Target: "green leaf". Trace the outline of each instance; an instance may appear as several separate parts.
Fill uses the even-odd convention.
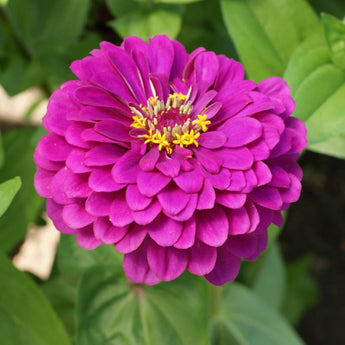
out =
[[[92,250],[87,250],[79,246],[76,241],[75,236],[61,234],[61,236],[57,254],[57,260],[58,268],[60,273],[66,281],[75,286],[77,285],[80,278],[84,271],[93,266],[102,264],[115,267],[115,269],[122,266],[122,255],[116,251],[113,245],[107,245],[103,244]]]
[[[308,255],[291,263],[287,267],[287,292],[282,309],[284,315],[292,324],[297,324],[304,311],[315,303],[318,297],[318,288],[316,282],[308,275],[308,271],[311,265],[312,260],[312,256]]]
[[[44,133],[43,129],[27,128],[22,129],[14,130],[3,135],[3,143],[5,154],[5,165],[0,171],[0,182],[16,176],[20,176],[22,182],[22,186],[7,211],[0,219],[0,248],[5,251],[9,251],[23,238],[30,223],[33,223],[41,211],[43,206],[43,200],[36,192],[33,185],[33,179],[36,169],[32,156],[38,140]]]
[[[153,7],[150,9],[141,8],[127,13],[108,23],[120,36],[125,37],[133,35],[137,36],[143,39],[159,34],[165,34],[174,39],[178,34],[180,30],[182,21],[182,8],[178,5],[158,5]]]
[[[280,315],[280,314],[269,307],[258,297],[249,290],[241,285],[236,283],[231,283],[224,287],[220,300],[220,307],[213,320],[212,339],[212,344],[217,345],[277,345],[301,345],[303,342],[289,325]],[[271,285],[271,290],[275,287]]]
[[[224,21],[232,38],[249,77],[257,81],[275,75],[282,76],[291,55],[300,42],[315,32],[320,30],[320,25],[316,15],[308,4],[303,0],[264,0],[260,1],[250,0],[221,0]]]
[[[305,121],[307,127],[308,133],[307,137],[309,145],[313,145],[319,143],[327,141],[344,133],[345,123],[345,72],[334,65],[330,58],[326,42],[323,37],[318,35],[309,39],[297,48],[290,61],[284,77],[290,86],[292,95],[296,102],[296,106],[295,115]]]
[[[208,319],[208,287],[207,282],[197,277],[186,275],[170,283],[161,283],[152,287],[134,284],[127,281],[120,272],[115,270],[111,267],[99,266],[92,268],[85,272],[79,286],[77,309],[78,331],[77,345],[108,345],[112,344],[135,345],[184,345],[197,344],[204,345],[209,344],[207,323]]]
[[[269,247],[269,249],[255,262],[246,266],[251,269],[247,274],[250,272],[253,280],[251,284],[252,291],[262,299],[269,306],[277,310],[279,310],[284,298],[286,281],[286,275],[284,263],[278,245],[275,243]]]
[[[0,184],[0,217],[3,215],[11,203],[14,197],[20,188],[21,186],[21,181],[19,177],[14,178]]]
[[[61,276],[57,276],[50,279],[41,286],[43,292],[50,302],[60,319],[64,325],[71,339],[75,341],[75,307],[77,295],[77,291],[76,288],[68,284]]]
[[[4,154],[2,140],[2,136],[0,131],[0,169],[2,168],[4,161]]]
[[[61,51],[79,37],[85,24],[90,3],[90,0],[61,0],[57,1],[35,0],[30,0],[30,4],[25,0],[9,0],[5,8],[5,12],[16,35],[30,56],[38,56],[52,50]]]
[[[308,149],[312,151],[328,155],[338,158],[343,159],[345,159],[345,133],[340,135],[332,138],[326,141],[312,145],[308,145]]]
[[[336,65],[344,70],[345,68],[345,22],[340,21],[340,20],[333,16],[325,13],[323,13],[321,18],[324,28],[326,38],[330,52],[332,60]]]
[[[2,254],[0,254],[0,289],[1,293],[0,300],[0,344],[23,345],[69,345],[71,344],[63,327],[47,300],[42,293],[27,275],[16,270],[8,259]]]

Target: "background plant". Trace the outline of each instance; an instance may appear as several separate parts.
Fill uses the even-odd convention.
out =
[[[111,247],[103,245],[91,252],[79,248],[72,237],[62,236],[51,275],[48,281],[42,282],[16,270],[8,258],[24,237],[29,224],[42,222],[40,217],[44,210],[44,202],[36,193],[32,184],[35,169],[32,159],[34,147],[45,130],[30,123],[30,116],[37,102],[24,115],[26,125],[8,131],[4,125],[0,149],[0,285],[2,293],[0,299],[0,342],[4,344],[51,345],[78,344],[220,344],[291,345],[303,343],[290,324],[296,322],[304,310],[316,299],[317,287],[306,274],[310,261],[310,257],[286,267],[277,244],[278,228],[271,227],[269,247],[257,262],[245,264],[237,281],[220,288],[211,286],[201,279],[187,274],[176,281],[142,289],[128,283],[121,270],[121,258]],[[297,105],[295,115],[305,121],[308,129],[308,150],[345,159],[345,23],[330,14],[318,15],[322,11],[345,14],[345,6],[341,1],[267,0],[101,0],[0,0],[0,83],[11,96],[34,86],[41,88],[46,98],[64,81],[74,78],[68,67],[72,61],[86,55],[104,39],[119,44],[123,37],[133,34],[145,39],[161,32],[182,42],[189,51],[199,46],[240,60],[246,69],[247,77],[256,81],[275,75],[282,76],[289,84]]]

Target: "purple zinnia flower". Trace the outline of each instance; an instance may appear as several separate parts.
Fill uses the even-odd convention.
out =
[[[38,144],[34,157],[38,168],[35,178],[35,186],[39,194],[47,199],[47,212],[59,231],[69,234],[76,234],[78,244],[87,249],[93,249],[102,243],[113,244],[118,251],[124,254],[123,267],[128,278],[137,283],[154,284],[175,279],[186,270],[204,277],[213,284],[220,285],[235,278],[239,271],[241,259],[254,260],[267,245],[267,227],[272,223],[280,226],[282,222],[281,212],[300,196],[302,172],[296,161],[298,154],[306,145],[306,128],[300,120],[290,116],[295,106],[287,84],[277,76],[257,83],[245,79],[242,64],[223,56],[198,48],[189,55],[180,43],[165,36],[156,36],[147,43],[136,37],[126,38],[120,47],[102,41],[99,50],[92,50],[93,55],[72,63],[71,69],[79,79],[64,83],[51,97],[43,123],[49,133]]]

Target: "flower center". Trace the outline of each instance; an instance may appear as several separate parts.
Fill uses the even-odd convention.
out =
[[[192,145],[198,146],[198,139],[201,131],[206,132],[211,121],[207,120],[207,114],[200,114],[195,117],[191,114],[193,107],[189,99],[190,92],[186,95],[179,93],[170,94],[166,102],[158,99],[158,96],[150,97],[147,101],[147,106],[140,105],[139,108],[130,107],[134,116],[132,116],[133,122],[130,126],[138,130],[136,136],[144,141],[151,146],[157,145],[160,151],[164,148],[168,154],[171,154],[174,146],[178,145],[183,148]]]

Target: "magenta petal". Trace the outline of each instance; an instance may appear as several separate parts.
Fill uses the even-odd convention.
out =
[[[183,228],[183,223],[175,221],[168,217],[163,214],[160,214],[148,227],[148,231],[150,236],[158,245],[163,246],[171,246],[175,244],[181,235]]]
[[[239,235],[244,234],[248,232],[251,226],[251,224],[250,219],[245,207],[243,207],[239,209],[233,209],[229,212],[228,216],[229,224],[229,234],[232,235]]]
[[[91,189],[97,192],[110,192],[119,190],[125,187],[127,185],[125,184],[119,184],[115,182],[111,174],[111,168],[107,167],[97,167],[93,168],[91,173],[89,177],[89,181],[88,182]]]
[[[245,203],[247,198],[246,194],[233,192],[219,191],[216,195],[216,203],[217,203],[232,209],[238,209],[242,207]]]
[[[161,35],[157,35],[149,40],[148,59],[151,73],[157,73],[162,74],[168,77],[170,73],[173,61],[174,53],[174,49],[171,41],[165,36]]]
[[[282,187],[286,188],[290,186],[291,182],[289,175],[285,170],[278,166],[274,165],[273,165],[269,168],[272,175],[272,178],[269,184],[274,187]]]
[[[92,149],[86,153],[85,158],[85,165],[90,166],[105,166],[116,162],[122,157],[124,153],[123,149],[115,145],[111,144],[100,144]]]
[[[154,285],[160,282],[162,280],[156,276],[151,270],[148,264],[147,259],[147,251],[146,247],[141,247],[133,252],[124,255],[123,264],[123,268],[127,278],[136,283],[143,283],[147,285]]]
[[[56,173],[57,172],[54,172],[38,168],[35,174],[34,181],[34,185],[37,192],[41,196],[46,198],[50,198],[51,196],[50,184]]]
[[[84,206],[81,204],[76,203],[74,204],[65,205],[62,213],[62,217],[64,221],[68,226],[72,228],[79,229],[84,227],[92,223],[95,219],[95,217],[91,215],[86,211]]]
[[[195,193],[196,194],[191,194],[191,196],[190,200],[187,205],[181,212],[176,215],[173,216],[168,214],[168,216],[177,221],[183,222],[186,221],[192,217],[195,212],[198,199],[198,195]]]
[[[133,218],[136,223],[142,225],[146,225],[152,222],[158,215],[161,212],[162,208],[160,204],[157,200],[155,200],[146,208],[142,210],[136,211],[132,211]]]
[[[113,202],[110,208],[110,211],[109,216],[110,220],[114,226],[121,227],[125,226],[133,222],[134,218],[133,217],[132,211],[129,207],[126,200],[124,192],[117,192],[114,196]]]
[[[113,202],[114,198],[114,194],[112,193],[105,193],[93,192],[87,199],[85,204],[85,208],[89,214],[96,216],[108,216],[110,211],[110,208]]]
[[[258,236],[257,234],[244,234],[246,235],[229,236],[228,240],[226,241],[225,246],[231,253],[239,257],[245,258],[251,256],[255,253],[257,249],[258,239],[257,240]]]
[[[130,127],[125,125],[122,123],[117,121],[109,120],[104,120],[97,123],[96,123],[95,127],[95,131],[113,140],[120,141],[130,141],[131,139],[129,133]]]
[[[216,196],[216,194],[213,187],[211,183],[208,179],[205,179],[204,183],[203,188],[199,194],[198,202],[196,208],[199,210],[207,209],[211,209],[214,207]]]
[[[126,199],[129,207],[134,211],[139,211],[145,209],[151,203],[152,199],[145,196],[141,194],[137,186],[133,184],[134,185],[128,185],[126,191]]]
[[[86,249],[90,250],[94,249],[100,245],[102,243],[97,239],[96,239],[94,235],[92,226],[90,225],[85,228],[81,229],[79,229],[76,236],[76,240],[79,246],[80,246]]]
[[[162,247],[151,241],[149,244],[147,252],[147,258],[149,266],[156,275],[163,280],[168,281],[175,279],[183,273],[187,266],[188,259],[188,255],[187,251],[174,248],[175,247]]]
[[[301,184],[298,178],[291,174],[289,176],[291,180],[291,184],[289,188],[281,188],[280,191],[281,196],[284,203],[290,203],[295,202],[299,199],[301,191]]]
[[[264,187],[259,187],[253,190],[250,194],[250,199],[259,205],[271,209],[276,210],[280,210],[282,206],[283,202],[281,196],[279,192],[276,188],[263,186]]]
[[[52,161],[65,161],[67,158],[72,148],[65,140],[64,138],[53,133],[50,133],[45,136],[39,141],[38,145],[40,154],[45,157]]]
[[[196,235],[199,240],[208,245],[216,247],[222,246],[228,237],[229,225],[228,219],[224,211],[220,206],[216,205],[213,210],[207,210],[199,211],[196,217],[196,221],[197,231]]]
[[[143,171],[152,171],[155,167],[160,155],[160,150],[159,152],[158,147],[157,145],[153,147],[140,159],[139,166]]]
[[[257,186],[261,186],[267,184],[272,180],[272,176],[273,176],[269,167],[264,163],[259,161],[260,162],[255,162],[253,166],[253,169],[257,179]]]
[[[159,172],[150,172],[140,171],[138,175],[137,182],[138,188],[140,192],[144,195],[148,197],[152,197],[155,195],[165,187],[170,182],[171,178],[166,176]]]
[[[196,193],[200,191],[202,187],[203,183],[204,177],[200,169],[195,166],[194,165],[194,169],[192,171],[184,172],[180,172],[179,176],[175,177],[174,181],[181,189],[187,193]]]
[[[195,60],[195,81],[198,82],[203,81],[207,81],[211,85],[214,81],[216,77],[218,72],[219,66],[218,60],[216,54],[212,52],[204,52],[197,56]]]
[[[126,235],[128,228],[128,226],[122,227],[114,227],[110,221],[109,222],[108,217],[98,217],[95,221],[93,227],[94,236],[100,241],[103,243],[108,244],[112,244],[118,242]]]
[[[69,144],[82,148],[90,148],[90,145],[84,141],[81,137],[81,133],[85,130],[90,128],[94,125],[93,124],[80,122],[73,122],[67,129],[65,135],[66,140]]]
[[[241,263],[241,259],[238,257],[233,255],[229,252],[223,247],[217,249],[217,260],[213,270],[208,274],[204,277],[210,282],[215,285],[220,286],[224,284],[229,281],[233,281],[239,273]]]
[[[57,172],[56,174],[53,178],[50,185],[51,194],[55,202],[59,203],[60,204],[70,204],[74,202],[75,200],[74,198],[70,198],[66,195],[64,187],[64,183],[66,178],[66,176],[70,174],[67,168],[66,167]]]
[[[254,141],[261,136],[262,132],[262,126],[259,121],[249,117],[238,118],[230,119],[223,124],[223,125],[219,127],[219,130],[227,134],[227,140],[225,146],[233,148],[242,146]]]
[[[65,162],[63,161],[52,161],[45,157],[46,156],[41,155],[39,146],[38,146],[35,151],[34,154],[34,161],[37,166],[46,170],[53,171],[55,172],[63,168],[65,164]]]
[[[195,217],[191,217],[189,220],[185,221],[183,227],[183,231],[180,237],[176,243],[175,242],[174,247],[181,249],[187,249],[193,246],[195,242],[196,226]]]
[[[214,152],[201,147],[194,151],[196,157],[201,164],[206,170],[212,174],[217,174],[219,171],[223,162],[222,158],[215,152]]]
[[[219,190],[224,190],[228,188],[231,182],[231,175],[228,169],[222,168],[218,174],[211,174],[205,173],[205,174],[207,178],[211,183],[213,187]]]
[[[88,174],[76,174],[72,173],[68,168],[65,175],[64,186],[64,191],[67,197],[72,198],[87,198],[92,192],[88,184]]]
[[[240,147],[242,148],[232,149],[222,149],[217,151],[217,152],[223,159],[223,167],[229,168],[230,169],[234,169],[245,170],[251,168],[251,167],[253,163],[253,155],[250,150],[245,147]]]
[[[137,152],[133,151],[129,151],[123,155],[116,163],[111,172],[115,182],[120,183],[134,183],[136,182],[139,170],[138,164],[142,156]]]
[[[70,227],[66,224],[62,217],[62,214],[64,206],[59,204],[58,204],[51,199],[47,199],[46,206],[48,216],[52,219],[54,225],[60,232],[68,234],[73,234],[77,233],[78,230]]]
[[[172,178],[178,176],[178,175],[180,171],[180,163],[177,159],[173,159],[165,156],[165,157],[156,164],[156,168],[160,171],[165,175]]]
[[[231,172],[231,182],[227,189],[225,190],[232,191],[236,191],[238,192],[243,190],[246,186],[246,179],[244,171],[236,170]]]
[[[85,159],[87,151],[86,151],[82,149],[76,148],[72,150],[68,156],[66,161],[66,165],[72,172],[77,173],[83,173],[90,172],[91,168],[86,166],[85,163]]]
[[[135,224],[131,224],[126,233],[124,237],[115,244],[115,248],[120,252],[126,254],[132,252],[137,249],[139,248],[139,247],[143,242],[147,234],[147,231],[145,227]]]
[[[92,86],[81,86],[83,87],[79,87],[75,92],[74,95],[78,101],[84,105],[98,106],[103,107],[116,107],[117,105],[117,101],[112,97],[110,93],[106,92],[105,90],[98,87]]]
[[[168,184],[163,190],[158,193],[157,197],[161,205],[163,210],[172,215],[175,215],[182,211],[185,208],[191,197],[191,195],[184,192],[178,187],[173,183]]]
[[[206,148],[213,149],[218,148],[223,146],[227,140],[227,136],[223,132],[217,131],[208,131],[206,132],[201,134],[199,138],[198,139],[198,143],[202,146]]]
[[[217,257],[217,248],[209,246],[197,240],[194,245],[189,251],[189,260],[187,269],[192,273],[197,275],[202,276],[211,272],[215,265]]]

